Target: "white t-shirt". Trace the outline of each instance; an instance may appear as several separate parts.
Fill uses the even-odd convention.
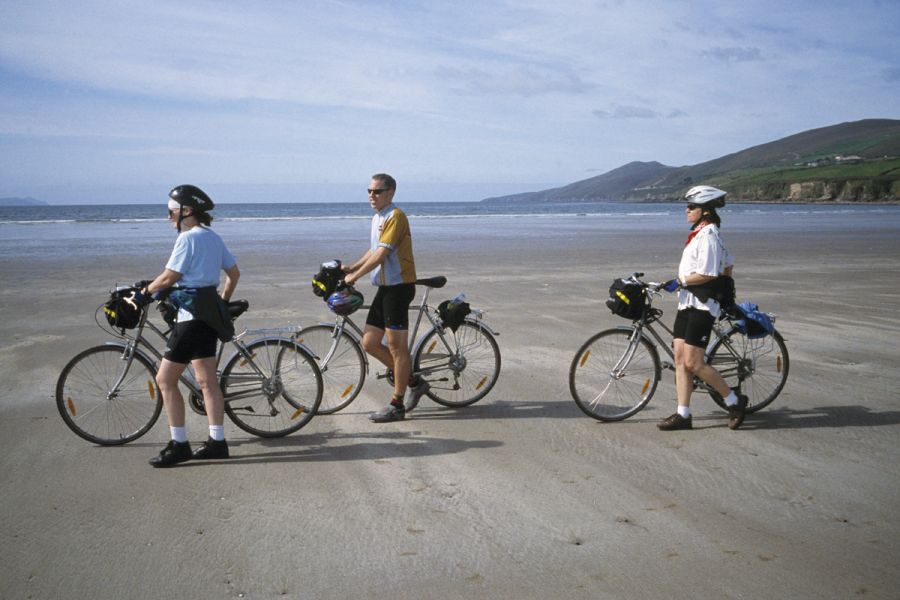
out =
[[[693,273],[714,277],[722,275],[726,268],[734,265],[734,259],[725,247],[721,240],[718,227],[713,224],[708,224],[696,233],[684,249],[678,270],[678,276],[682,281],[689,275]],[[715,300],[710,299],[705,302],[700,301],[694,294],[685,289],[681,289],[678,298],[678,310],[689,307],[709,311],[713,317],[718,317],[720,313],[720,307]]]

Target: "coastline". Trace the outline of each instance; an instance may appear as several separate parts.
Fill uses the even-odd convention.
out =
[[[419,276],[447,275],[446,298],[463,291],[498,333],[504,369],[490,396],[468,409],[444,410],[426,399],[406,422],[376,427],[365,416],[384,402],[385,386],[370,373],[360,398],[340,414],[316,417],[303,431],[272,441],[248,436],[225,421],[234,459],[155,472],[146,463],[168,437],[163,418],[146,437],[120,448],[96,448],[65,429],[50,396],[61,366],[78,350],[106,339],[93,322],[93,312],[114,280],[160,270],[172,236],[149,225],[61,254],[69,240],[40,240],[48,254],[0,255],[5,313],[0,331],[9,344],[0,350],[2,511],[0,577],[10,598],[302,597],[307,598],[549,598],[894,597],[899,583],[900,521],[895,506],[900,493],[900,397],[896,358],[900,353],[900,329],[892,303],[900,289],[900,238],[896,221],[829,220],[828,227],[792,229],[802,218],[749,229],[726,222],[725,241],[735,256],[738,296],[778,315],[776,325],[787,340],[792,370],[783,394],[734,433],[725,427],[725,415],[707,398],[695,398],[695,431],[663,433],[654,424],[673,410],[674,389],[668,374],[647,409],[623,423],[599,424],[580,413],[567,391],[567,369],[577,347],[594,331],[623,324],[602,305],[611,279],[638,269],[659,280],[674,269],[685,232],[666,219],[624,225],[574,217],[562,219],[511,219],[490,224],[413,221]],[[320,261],[363,250],[369,231],[357,221],[326,227],[285,224],[247,231],[221,222],[226,241],[234,240],[243,275],[237,293],[252,303],[239,327],[326,321],[329,315],[310,291],[309,279]],[[203,420],[188,416],[192,442],[205,435]],[[674,304],[662,300],[668,320]]]

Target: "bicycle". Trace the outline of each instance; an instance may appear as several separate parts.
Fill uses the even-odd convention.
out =
[[[660,290],[664,283],[642,282],[643,273],[634,273],[626,282],[638,284],[643,290],[645,302],[641,315],[628,326],[621,326],[599,332],[587,340],[575,354],[569,370],[569,384],[571,395],[580,409],[589,416],[601,421],[620,421],[636,414],[648,404],[658,385],[663,367],[674,372],[674,355],[671,345],[673,331],[660,320],[664,311],[652,306],[653,299],[661,295]],[[705,352],[705,360],[719,372],[731,388],[748,396],[747,413],[753,413],[769,405],[781,392],[786,382],[789,369],[789,355],[782,336],[775,330],[762,337],[750,336],[739,321],[739,314],[723,310],[712,331],[712,338]],[[727,410],[724,399],[708,385],[695,377],[694,388],[706,391],[720,407]],[[658,348],[662,348],[670,360],[661,363]],[[666,341],[657,330],[657,324],[668,336]],[[768,314],[773,324],[776,315]]]
[[[501,365],[500,351],[495,338],[498,334],[482,321],[483,312],[475,309],[454,329],[443,322],[437,309],[428,304],[429,293],[434,289],[443,288],[447,281],[444,276],[416,280],[415,284],[426,288],[418,306],[411,306],[410,310],[419,313],[409,337],[412,371],[429,381],[430,388],[425,394],[440,405],[453,408],[471,405],[486,396],[497,381]],[[346,408],[359,395],[369,369],[368,359],[361,345],[363,330],[347,316],[337,315],[334,323],[322,323],[301,329],[293,338],[312,351],[318,358],[325,389],[319,413],[332,414]],[[430,327],[420,339],[415,340],[424,316]],[[393,385],[393,374],[389,371],[378,375],[379,379],[386,378]],[[414,406],[407,402],[407,411],[413,410]]]
[[[140,317],[132,332],[102,324],[100,317],[103,306],[97,308],[95,319],[99,327],[119,338],[84,350],[71,359],[62,370],[55,387],[55,398],[58,410],[67,426],[80,437],[101,445],[120,445],[136,440],[152,428],[161,413],[163,402],[155,379],[162,354],[145,335],[148,328],[166,343],[171,332],[176,308],[162,301],[160,306],[168,330],[148,321],[149,305],[140,308]],[[219,373],[219,381],[225,400],[225,414],[242,430],[261,437],[282,437],[305,426],[315,415],[322,398],[323,386],[321,374],[312,352],[289,338],[298,328],[244,330],[228,341],[235,349]],[[199,414],[206,415],[200,388],[189,367],[179,380],[188,390],[188,405]],[[250,307],[246,299],[227,303],[232,319],[236,319]],[[120,287],[111,293],[111,299],[126,298],[146,283],[142,282],[133,286]],[[216,357],[217,365],[221,363],[226,344],[220,342]]]

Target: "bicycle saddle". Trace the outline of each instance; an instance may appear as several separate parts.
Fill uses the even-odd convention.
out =
[[[447,282],[446,277],[442,276],[435,277],[423,279],[419,279],[415,281],[415,285],[424,285],[431,288],[442,288]]]
[[[231,301],[227,302],[228,311],[230,315],[233,320],[237,318],[242,314],[248,310],[249,306],[249,302],[246,300],[239,300],[235,301]]]

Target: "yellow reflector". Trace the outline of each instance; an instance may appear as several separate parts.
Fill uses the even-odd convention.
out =
[[[644,387],[643,385],[642,390],[642,395],[646,393],[650,385],[651,381],[649,378],[645,381]]]
[[[355,385],[351,384],[344,391],[341,395],[341,398],[344,398],[348,396],[352,391]]]
[[[581,360],[579,364],[579,367],[583,367],[590,355],[591,351],[587,350],[583,355]]]
[[[152,380],[148,380],[147,384],[148,390],[148,394],[151,400],[155,400],[155,388],[154,384]]]
[[[486,376],[482,378],[476,386],[475,389],[478,390],[485,384],[488,378],[487,376]]]
[[[434,349],[436,345],[437,340],[433,341],[428,350],[427,353],[431,353]]]
[[[72,398],[71,397],[67,397],[67,405],[68,409],[72,416],[77,416],[76,414],[76,410],[74,402]]]
[[[293,420],[297,418],[303,414],[303,413],[307,411],[305,407],[299,407],[291,416],[291,420]]]
[[[243,358],[240,364],[242,365],[240,366],[244,366],[248,364],[248,360],[245,358]],[[251,353],[251,359],[255,359],[256,355],[254,352],[252,355]]]

